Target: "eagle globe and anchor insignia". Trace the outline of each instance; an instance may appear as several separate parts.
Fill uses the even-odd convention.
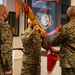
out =
[[[47,29],[51,27],[53,23],[52,16],[51,15],[43,14],[41,18],[41,22],[45,30],[46,29]]]
[[[49,14],[50,15],[46,14],[47,10],[52,10],[52,8],[48,6],[46,6],[42,7],[39,11],[44,11],[44,15],[43,13],[40,18],[41,23],[45,30],[46,29],[47,29],[51,27],[53,23],[52,16]]]

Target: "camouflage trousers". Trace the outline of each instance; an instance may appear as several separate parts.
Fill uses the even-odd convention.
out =
[[[0,75],[4,75],[4,74],[1,63],[0,64]]]
[[[34,64],[30,64],[24,63],[22,64],[23,66],[21,70],[21,75],[41,75],[40,70],[40,65]]]
[[[0,75],[5,75],[3,70],[1,62],[0,63]],[[13,74],[8,74],[11,75]]]
[[[75,68],[63,68],[61,69],[62,73],[61,75],[75,75]]]

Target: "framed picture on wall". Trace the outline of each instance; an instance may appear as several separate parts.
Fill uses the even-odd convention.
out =
[[[61,14],[67,14],[67,10],[69,6],[70,5],[62,4],[61,7]]]
[[[19,36],[19,18],[16,18],[16,13],[14,12],[9,12],[8,22],[11,26],[13,31],[13,36]]]

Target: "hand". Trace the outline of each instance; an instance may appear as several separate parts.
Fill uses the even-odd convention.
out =
[[[37,25],[34,25],[34,30],[37,31],[41,28],[40,27],[37,23]]]
[[[5,75],[9,75],[12,74],[12,70],[8,71],[7,72],[6,70]]]
[[[48,37],[45,35],[47,34],[43,32],[39,35],[43,38]]]
[[[60,51],[56,49],[53,47],[52,46],[50,52],[51,50],[51,52],[59,54]]]

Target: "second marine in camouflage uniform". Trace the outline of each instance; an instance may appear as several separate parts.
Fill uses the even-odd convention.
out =
[[[42,44],[42,40],[39,33],[37,32],[33,32],[30,30],[25,30],[24,34],[23,32],[22,35],[22,41],[24,49],[23,51],[24,51],[23,57],[22,60],[22,70],[21,75],[41,75],[40,71],[41,67],[40,69],[41,57],[41,50],[40,52]],[[45,46],[44,45],[44,47],[45,47]]]
[[[43,41],[47,42],[45,43],[51,46],[55,46],[60,45],[60,65],[62,69],[60,70],[63,72],[62,75],[75,75],[75,19],[69,22],[69,23],[64,25],[60,30],[59,32],[53,39],[47,38]]]

